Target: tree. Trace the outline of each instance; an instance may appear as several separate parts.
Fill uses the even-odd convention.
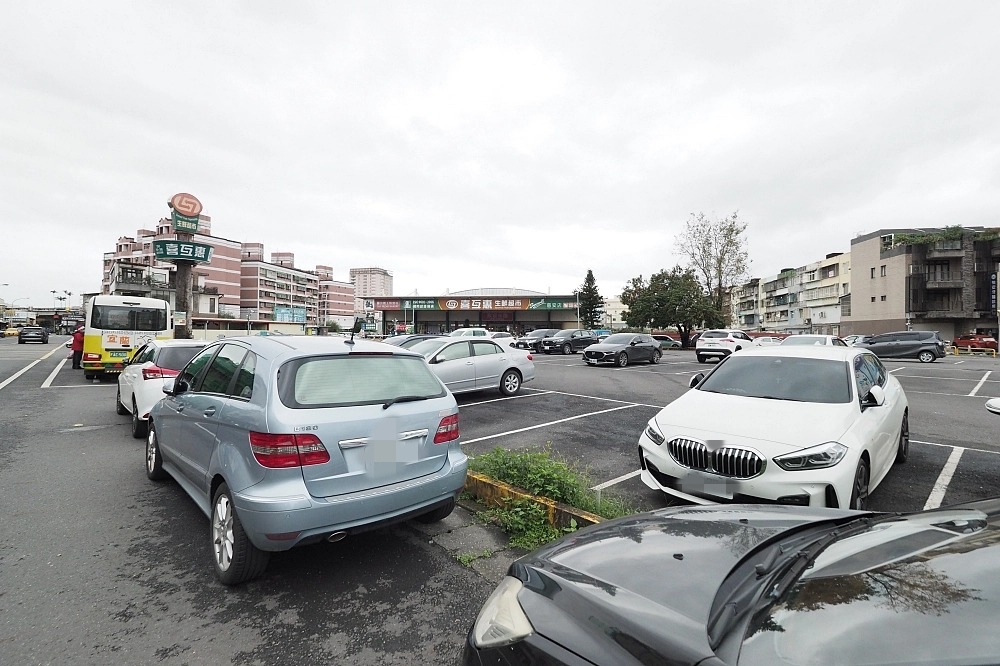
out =
[[[330,333],[338,333],[342,331],[341,326],[336,321],[332,320],[328,320],[325,324],[325,326]]]
[[[731,216],[720,220],[710,220],[702,213],[692,214],[678,240],[679,248],[689,260],[707,294],[711,297],[715,309],[721,314],[723,310],[723,302],[726,291],[746,280],[750,263],[744,234],[748,225],[738,220],[738,212],[733,212]]]
[[[632,279],[622,290],[621,301],[629,308],[625,315],[625,319],[629,326],[645,329],[662,329],[675,328],[680,336],[682,345],[687,346],[692,329],[704,323],[716,327],[721,316],[705,293],[693,270],[676,266],[669,271],[663,270],[651,276],[647,284],[642,275]]]
[[[603,309],[604,301],[599,293],[592,270],[588,269],[583,285],[575,292],[578,298],[581,327],[588,329],[600,328],[603,318]]]

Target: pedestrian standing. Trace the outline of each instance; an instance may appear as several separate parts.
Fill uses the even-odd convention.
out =
[[[72,336],[71,348],[72,350],[72,369],[82,369],[82,363],[81,365],[84,343],[84,327],[80,325],[74,332]]]

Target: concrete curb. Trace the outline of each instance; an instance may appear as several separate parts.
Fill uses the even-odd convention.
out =
[[[604,521],[602,517],[541,496],[537,496],[505,483],[474,472],[468,472],[465,487],[465,491],[473,495],[483,504],[489,507],[502,506],[507,499],[521,499],[535,502],[545,507],[548,523],[557,528],[569,528],[574,520],[577,527],[595,524]]]

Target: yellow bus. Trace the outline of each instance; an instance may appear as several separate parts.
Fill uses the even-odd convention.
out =
[[[154,298],[113,295],[97,295],[87,301],[85,307],[84,342],[82,365],[86,379],[93,379],[108,373],[120,373],[134,350],[152,339],[170,339],[174,337],[172,312],[169,302]]]

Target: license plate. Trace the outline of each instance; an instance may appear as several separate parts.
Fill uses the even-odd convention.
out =
[[[111,358],[127,358],[130,352],[127,351],[113,351],[108,353]]]
[[[591,364],[597,364],[597,361],[594,359],[587,358],[586,360],[585,358],[586,363]]]

